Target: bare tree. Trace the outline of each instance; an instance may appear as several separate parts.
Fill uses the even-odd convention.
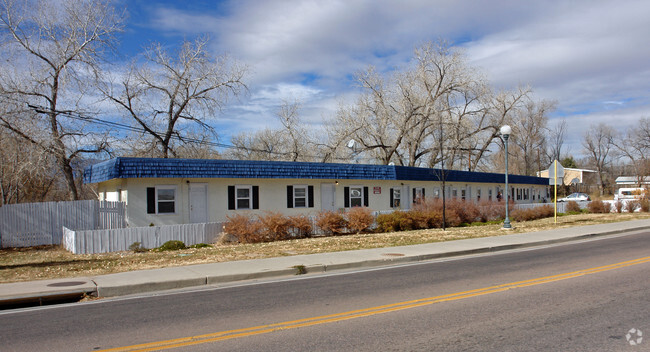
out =
[[[312,157],[303,154],[308,153],[307,145],[308,141],[308,133],[306,128],[304,128],[301,121],[299,112],[300,108],[300,103],[297,101],[290,102],[284,99],[276,115],[283,127],[283,135],[282,137],[288,145],[288,150],[291,156],[290,161],[308,160]]]
[[[554,104],[548,101],[537,102],[529,100],[523,108],[518,111],[512,122],[513,132],[511,136],[512,149],[512,153],[515,157],[514,170],[518,169],[519,173],[527,175],[533,175],[542,168],[541,163],[541,156],[546,147],[546,135],[545,133],[548,119],[547,114],[552,109]]]
[[[641,118],[637,125],[630,127],[624,135],[619,138],[615,138],[614,144],[618,152],[630,161],[631,165],[638,180],[639,187],[642,184],[643,178],[650,174],[650,119],[646,118]]]
[[[298,161],[312,161],[320,157],[316,143],[312,141],[308,132],[299,117],[300,103],[296,101],[290,102],[284,99],[276,112],[276,116],[283,128],[275,129],[266,128],[252,133],[243,132],[231,137],[231,143],[235,146],[226,153],[227,157],[250,160]]]
[[[110,46],[114,34],[121,30],[122,13],[118,13],[108,0],[67,0],[54,3],[46,0],[24,1],[3,0],[1,7],[0,20],[2,24],[4,62],[0,76],[0,92],[4,104],[15,104],[16,109],[0,116],[0,125],[25,141],[39,147],[45,153],[52,155],[64,177],[71,199],[79,199],[78,186],[75,182],[74,163],[82,153],[95,153],[105,148],[105,139],[93,135],[92,131],[83,120],[83,98],[89,82],[95,82],[93,73],[97,70],[98,62],[106,48]],[[31,113],[23,111],[28,105],[32,109]]]
[[[444,154],[453,161],[462,149],[471,150],[478,144],[470,142],[479,134],[484,134],[487,129],[488,116],[485,98],[489,92],[486,83],[475,70],[469,67],[462,52],[451,49],[446,42],[426,44],[415,50],[413,62],[401,71],[385,76],[371,68],[357,75],[357,82],[362,91],[355,104],[341,107],[337,114],[332,135],[340,142],[342,136],[353,139],[361,145],[361,152],[384,164],[392,162],[402,165],[415,166],[426,164],[430,166],[440,163],[443,153],[438,150],[441,145],[434,135],[441,122],[449,127],[444,135],[443,147],[452,151],[450,155]]]
[[[546,152],[546,159],[544,160],[546,165],[550,164],[555,160],[561,160],[562,156],[562,149],[564,145],[567,127],[567,123],[565,119],[563,119],[556,123],[553,127],[548,129],[548,140]]]
[[[134,62],[130,70],[118,84],[111,83],[102,89],[107,98],[123,110],[128,118],[134,120],[144,133],[154,139],[161,157],[178,156],[174,146],[186,143],[185,123],[197,125],[205,133],[216,135],[215,131],[208,123],[231,97],[237,97],[247,88],[243,81],[248,69],[225,55],[213,57],[208,50],[208,38],[202,37],[192,42],[184,41],[179,50],[171,54],[160,44],[154,44],[144,52],[144,62]]]
[[[10,131],[0,128],[0,206],[5,204],[26,202],[43,201],[47,200],[58,180],[55,174],[49,172],[57,165],[50,154],[43,153],[40,148],[30,143],[24,143],[23,139]]]
[[[601,123],[600,124],[591,126],[584,134],[582,144],[584,149],[587,153],[589,158],[597,172],[600,195],[603,195],[607,182],[605,178],[608,165],[611,163],[611,153],[614,146],[615,131],[608,125]]]
[[[231,158],[245,160],[259,160],[284,161],[291,157],[291,153],[286,152],[283,144],[287,141],[282,139],[281,131],[267,128],[252,133],[242,132],[230,138],[234,148],[226,152],[226,157]]]

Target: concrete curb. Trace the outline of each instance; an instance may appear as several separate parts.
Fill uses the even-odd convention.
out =
[[[591,238],[650,229],[650,225],[600,232],[592,232],[569,237],[558,238],[522,243],[516,243],[491,246],[485,246],[467,249],[437,253],[411,255],[398,253],[400,249],[417,247],[421,245],[382,248],[389,253],[378,253],[387,257],[374,258],[362,260],[350,260],[352,252],[369,251],[376,251],[375,249],[343,252],[323,253],[329,255],[345,256],[349,259],[329,264],[315,263],[308,258],[313,255],[300,255],[282,258],[286,262],[284,267],[274,268],[260,271],[224,274],[209,273],[198,267],[211,265],[210,264],[181,267],[200,277],[189,278],[187,277],[183,280],[165,280],[161,282],[137,282],[133,285],[106,287],[101,281],[97,281],[97,291],[100,297],[122,296],[132,294],[225,283],[256,279],[264,279],[297,275],[297,266],[304,266],[307,274],[328,272],[361,268],[373,268],[397,264],[408,263],[468,255],[494,252],[522,248],[534,247],[582,240]],[[436,245],[461,241],[473,241],[471,239],[428,244]],[[239,266],[242,262],[227,262]],[[500,237],[487,237],[482,239],[494,239]],[[397,257],[390,254],[402,254]],[[167,269],[154,269],[163,271]]]

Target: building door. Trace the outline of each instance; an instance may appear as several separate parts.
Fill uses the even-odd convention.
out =
[[[190,218],[190,223],[204,223],[208,222],[207,201],[207,184],[190,184],[189,196]]]
[[[329,211],[336,210],[336,188],[335,184],[331,183],[321,183],[321,210],[325,210]]]

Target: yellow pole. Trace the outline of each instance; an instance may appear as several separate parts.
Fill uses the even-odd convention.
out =
[[[554,163],[554,206],[555,204],[554,219],[556,225],[557,223],[557,160],[555,160]]]

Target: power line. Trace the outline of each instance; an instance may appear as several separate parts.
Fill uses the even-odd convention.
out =
[[[83,115],[79,113],[71,111],[55,111],[58,115],[62,115],[70,118],[95,124],[143,134],[150,132],[141,127],[133,126],[121,123]],[[183,142],[187,142],[221,148],[232,149],[271,154],[284,156],[293,155],[293,152],[282,152],[259,149],[237,146],[229,144],[207,141],[189,137],[183,137],[178,134],[172,134],[170,138]],[[27,104],[29,108],[38,113],[48,114],[51,111],[45,107]],[[309,155],[303,155],[306,157],[315,159],[321,156]],[[331,157],[335,160],[350,160],[345,158]],[[154,134],[160,135],[164,133],[157,131],[153,131]]]

